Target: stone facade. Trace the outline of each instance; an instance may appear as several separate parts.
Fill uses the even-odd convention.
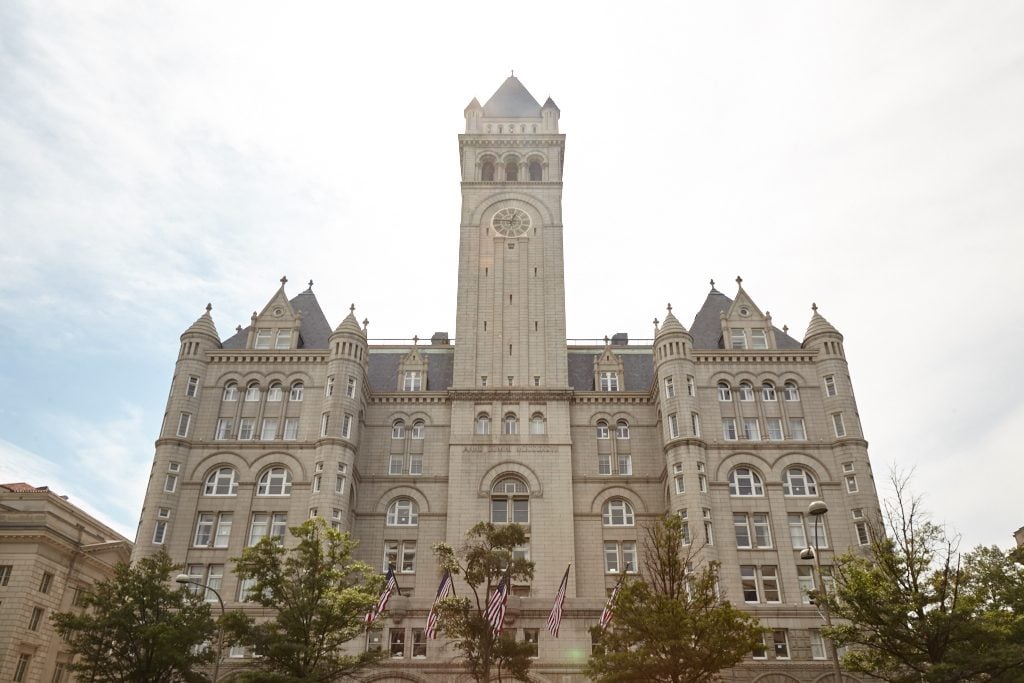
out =
[[[0,680],[28,683],[64,683],[69,680],[70,653],[53,628],[50,618],[53,613],[74,609],[78,595],[95,582],[113,577],[116,564],[129,561],[132,543],[45,487],[35,487],[22,483],[0,485]]]
[[[465,110],[466,133],[459,136],[462,200],[456,340],[443,333],[405,345],[371,345],[352,308],[333,333],[310,288],[289,299],[283,285],[247,327],[222,342],[208,309],[184,334],[137,540],[137,558],[165,548],[199,580],[215,582],[231,606],[242,606],[230,563],[251,540],[317,514],[359,538],[362,559],[382,567],[393,562],[404,596],[393,598],[379,638],[395,664],[370,676],[385,680],[420,681],[457,679],[453,652],[439,640],[420,643],[420,634],[441,575],[429,548],[440,540],[456,545],[477,521],[524,521],[530,529],[528,553],[537,566],[533,585],[515,587],[508,628],[519,638],[538,636],[537,681],[575,682],[590,650],[589,633],[621,571],[635,571],[642,524],[666,513],[684,514],[700,560],[721,562],[721,590],[773,629],[764,654],[725,674],[728,680],[816,680],[831,671],[817,632],[822,618],[804,594],[813,563],[799,558],[815,531],[807,504],[820,499],[827,504],[820,558],[828,566],[836,553],[867,544],[867,521],[879,510],[841,336],[815,309],[802,343],[776,328],[741,285],[732,299],[713,286],[688,331],[669,309],[650,340],[633,344],[623,334],[593,346],[566,344],[561,203],[565,137],[558,132],[559,110],[550,98],[542,107],[513,76],[482,106],[474,99]],[[566,615],[557,641],[543,628],[557,585],[571,562]],[[235,651],[237,667],[246,667],[245,653]]]

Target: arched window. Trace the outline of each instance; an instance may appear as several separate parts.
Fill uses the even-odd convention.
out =
[[[535,435],[543,435],[546,431],[546,423],[543,414],[539,413],[535,413],[531,416],[530,429],[530,434]]]
[[[416,502],[407,498],[400,498],[391,503],[387,510],[387,515],[386,522],[387,526],[418,526],[418,506]]]
[[[252,382],[247,385],[244,401],[251,402],[259,401],[261,396],[261,391],[258,382]]]
[[[783,392],[785,401],[800,401],[799,390],[796,383],[792,381],[787,381],[784,385],[784,392]]]
[[[518,421],[517,416],[513,413],[508,413],[504,416],[503,423],[503,434],[508,435],[513,435],[518,434]]]
[[[515,160],[510,160],[505,163],[505,181],[518,181],[518,162]]]
[[[535,160],[530,162],[529,167],[529,177],[530,181],[542,181],[542,168],[541,163]]]
[[[731,389],[729,384],[725,382],[719,382],[717,386],[718,392],[718,401],[732,401]]]
[[[627,421],[623,420],[618,420],[616,424],[616,439],[629,439],[629,426]]]
[[[765,401],[775,402],[777,400],[776,387],[770,382],[763,382],[761,390],[762,396],[762,400]]]
[[[303,401],[304,385],[301,381],[297,381],[291,385],[290,394],[290,401]]]
[[[596,437],[599,439],[609,439],[609,430],[607,422],[601,420],[596,425]]]
[[[633,508],[628,502],[622,499],[615,499],[605,503],[602,508],[602,521],[604,526],[634,526],[635,520]]]
[[[729,476],[729,485],[730,495],[737,496],[763,496],[764,492],[762,480],[760,476],[753,470],[747,467],[738,467],[731,472]]]
[[[495,168],[493,161],[487,160],[481,165],[481,180],[487,182],[494,182]]]
[[[425,438],[425,424],[423,420],[418,420],[413,423],[412,428],[411,437],[412,439],[421,440]]]
[[[223,401],[238,401],[238,385],[234,382],[230,382],[225,385],[223,396]]]
[[[392,439],[404,439],[405,435],[405,426],[404,421],[399,419],[400,420],[395,420],[392,426]]]
[[[282,390],[282,386],[280,382],[274,382],[268,387],[267,400],[269,402],[281,402],[283,393]]]
[[[257,495],[262,496],[285,496],[290,495],[292,484],[292,476],[290,472],[286,467],[273,467],[265,471],[258,481]]]
[[[490,433],[490,421],[489,416],[485,413],[480,413],[476,419],[476,434],[481,435],[486,435]]]
[[[784,472],[783,483],[783,491],[785,496],[817,496],[817,488],[815,480],[812,474],[803,468],[799,467],[791,467]]]
[[[228,467],[222,467],[215,470],[209,474],[205,482],[204,495],[209,496],[233,496],[237,494],[238,480],[237,472],[234,468]]]
[[[752,386],[749,382],[741,382],[739,386],[739,397],[741,401],[754,401],[754,394]]]
[[[529,524],[529,489],[523,481],[515,477],[505,477],[498,480],[494,485],[491,492],[491,522],[495,524],[514,523]]]

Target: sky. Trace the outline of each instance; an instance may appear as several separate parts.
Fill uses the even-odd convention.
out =
[[[685,2],[498,3],[0,2],[0,478],[49,486],[133,539],[179,344],[178,337],[210,303],[222,338],[264,306],[286,274],[293,296],[310,280],[332,327],[356,304],[358,319],[369,318],[371,341],[454,330],[460,205],[457,135],[464,128],[463,109],[474,96],[483,103],[512,71],[540,102],[550,95],[561,109],[561,131],[567,135],[563,206],[568,337],[598,338],[618,332],[649,339],[668,302],[688,326],[714,280],[731,297],[738,274],[757,305],[801,339],[814,303],[843,336],[880,495],[888,469],[913,470],[912,487],[936,519],[962,535],[961,547],[1009,543],[1023,521],[1024,459],[1015,451],[1024,427],[1024,358],[1015,354],[1024,338],[1024,124],[1024,4],[1015,1]]]

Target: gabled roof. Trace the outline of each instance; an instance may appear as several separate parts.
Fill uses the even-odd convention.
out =
[[[288,302],[294,310],[302,313],[299,348],[314,349],[329,349],[329,338],[331,334],[331,328],[311,288],[302,292]],[[244,349],[251,326],[247,326],[223,342],[223,349]]]
[[[693,348],[699,350],[723,348],[721,337],[721,312],[728,312],[733,303],[732,299],[712,287],[702,307],[695,317],[690,329],[690,333],[693,338]],[[800,349],[802,344],[778,328],[773,326],[776,344],[779,349]]]
[[[516,77],[510,76],[499,88],[484,105],[484,115],[488,117],[515,118],[539,118],[541,114],[541,106]]]

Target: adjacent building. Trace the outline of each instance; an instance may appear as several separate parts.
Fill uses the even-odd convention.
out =
[[[98,581],[112,578],[116,564],[130,561],[131,542],[46,487],[35,487],[25,483],[0,484],[0,680],[22,683],[63,683],[71,679],[68,667],[72,657],[67,645],[56,633],[50,619],[52,613],[74,609],[82,592]]]
[[[217,588],[232,607],[244,607],[246,588],[233,577],[231,559],[263,536],[283,536],[287,527],[315,515],[358,537],[362,558],[383,568],[395,566],[404,596],[392,599],[390,616],[365,644],[388,651],[395,665],[370,675],[378,680],[431,681],[458,679],[451,649],[424,639],[423,625],[441,575],[429,548],[440,540],[456,545],[479,520],[528,525],[530,543],[519,550],[537,564],[534,581],[514,588],[507,630],[537,645],[536,681],[577,682],[591,646],[588,628],[596,624],[608,592],[623,573],[638,570],[642,524],[667,513],[681,515],[701,560],[721,562],[721,590],[773,629],[764,646],[726,676],[734,680],[814,681],[830,673],[820,615],[806,594],[819,578],[800,550],[817,543],[826,569],[837,553],[869,544],[869,524],[879,507],[841,335],[814,306],[802,340],[777,327],[738,279],[731,297],[713,285],[687,328],[669,305],[647,340],[631,340],[623,333],[590,346],[566,343],[562,205],[565,135],[559,132],[559,109],[550,98],[542,105],[512,76],[484,103],[470,101],[458,145],[462,180],[456,338],[442,332],[404,344],[371,344],[353,306],[336,327],[328,323],[311,286],[290,297],[286,279],[244,329],[222,339],[209,308],[184,332],[140,525],[136,558],[167,548],[195,580]],[[543,628],[555,591],[570,562],[567,610],[557,641]],[[654,312],[669,293],[639,291]],[[830,511],[821,518],[808,515],[809,502],[823,500]],[[247,667],[248,653],[236,648],[225,657]]]

